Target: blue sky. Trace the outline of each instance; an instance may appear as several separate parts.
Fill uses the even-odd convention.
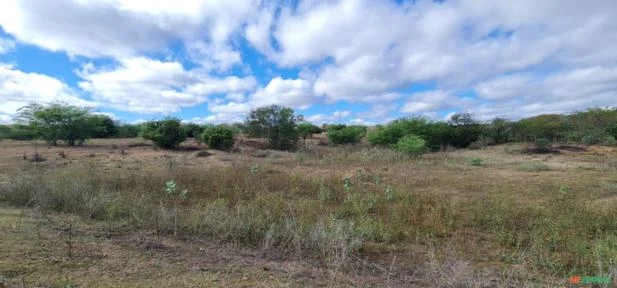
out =
[[[565,113],[586,108],[615,106],[617,96],[617,20],[611,12],[617,11],[617,2],[611,0],[577,1],[571,0],[517,1],[461,0],[435,1],[380,1],[358,0],[338,1],[182,0],[178,1],[96,0],[8,0],[0,2],[0,123],[11,123],[19,108],[31,102],[62,101],[91,108],[128,123],[173,116],[199,123],[241,122],[250,109],[272,104],[290,106],[316,124],[337,122],[365,124],[384,123],[400,117],[417,116],[444,119],[457,112],[470,112],[484,121],[498,116],[513,119],[547,113]]]

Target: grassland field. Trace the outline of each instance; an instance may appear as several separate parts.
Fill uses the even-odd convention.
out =
[[[414,158],[369,145],[331,146],[319,145],[320,139],[309,139],[306,149],[293,153],[261,149],[258,140],[241,140],[233,152],[216,151],[188,140],[175,150],[157,149],[144,139],[95,139],[80,147],[48,147],[44,142],[0,140],[0,287],[568,287],[568,277],[576,275],[617,278],[617,147],[554,145],[554,153],[536,154],[527,152],[528,144],[506,144],[479,149],[429,153]],[[166,196],[165,182],[173,180],[179,190],[187,190],[187,198]]]

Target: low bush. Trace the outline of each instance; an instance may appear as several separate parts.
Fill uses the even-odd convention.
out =
[[[550,153],[552,150],[551,145],[551,141],[547,138],[540,138],[535,141],[535,152],[540,153]]]
[[[419,155],[427,151],[426,142],[421,137],[414,135],[407,135],[400,139],[397,143],[392,146],[396,151],[410,155]]]
[[[358,143],[366,133],[366,127],[362,126],[354,126],[336,125],[332,125],[328,130],[328,138],[332,143],[337,144],[343,144]]]
[[[233,147],[234,143],[234,135],[233,131],[230,127],[223,125],[208,127],[201,135],[202,142],[206,143],[209,147],[213,149],[224,150],[228,150]]]
[[[601,143],[602,145],[607,146],[615,146],[617,145],[617,141],[615,137],[611,136],[606,136],[602,139]]]

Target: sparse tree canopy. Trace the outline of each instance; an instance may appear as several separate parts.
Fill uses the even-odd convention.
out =
[[[142,130],[141,134],[143,138],[152,140],[157,146],[168,149],[176,147],[187,138],[185,132],[182,128],[180,119],[174,118],[167,118],[163,120],[147,122],[142,125]]]
[[[264,107],[251,111],[247,117],[246,122],[246,131],[250,137],[263,137],[267,138],[272,149],[283,150],[293,150],[297,147],[298,137],[298,132],[295,128],[296,118],[292,109],[288,107],[284,107],[275,105]]]
[[[99,115],[93,115],[88,108],[79,107],[60,102],[55,102],[47,105],[43,105],[34,103],[26,106],[19,109],[19,120],[27,123],[33,132],[39,137],[49,142],[51,145],[56,146],[59,141],[65,141],[72,146],[77,144],[81,144],[86,140],[92,137],[102,130],[106,129]]]
[[[299,133],[303,140],[303,142],[305,142],[307,138],[311,137],[313,134],[317,134],[322,132],[321,128],[308,122],[302,122],[297,125],[298,134]]]

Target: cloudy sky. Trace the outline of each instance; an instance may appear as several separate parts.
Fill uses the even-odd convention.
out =
[[[155,119],[169,115],[201,123],[241,121],[248,110],[265,105],[274,104],[289,106],[312,122],[383,123],[400,117],[422,115],[440,120],[457,111],[473,112],[480,120],[496,117],[518,118],[545,113],[568,112],[585,108],[617,105],[617,3],[613,0],[528,0],[506,1],[483,0],[409,1],[372,0],[325,1],[193,0],[1,0],[0,5],[0,123],[11,122],[18,108],[30,102],[64,101],[72,104],[88,106],[126,122]]]

